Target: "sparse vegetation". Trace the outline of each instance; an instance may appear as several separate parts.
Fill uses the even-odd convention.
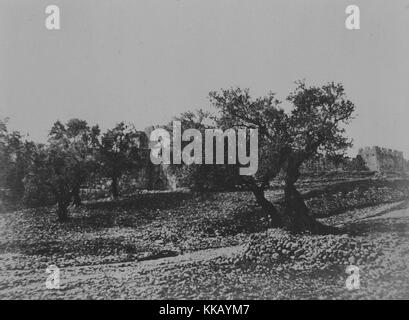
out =
[[[235,298],[310,297],[355,297],[363,292],[348,292],[345,288],[345,263],[353,261],[366,270],[376,269],[378,280],[362,273],[366,295],[386,298],[386,292],[397,284],[391,280],[380,282],[379,278],[389,273],[388,254],[398,248],[403,248],[405,237],[388,228],[389,223],[374,220],[374,224],[383,225],[384,231],[368,232],[364,221],[356,224],[355,220],[393,210],[407,198],[408,182],[401,184],[401,188],[388,188],[384,181],[384,190],[379,186],[376,192],[383,190],[393,201],[387,207],[383,204],[374,207],[370,197],[367,209],[354,209],[355,203],[340,202],[336,186],[325,192],[327,204],[334,203],[328,207],[337,208],[336,215],[326,212],[328,217],[321,221],[329,225],[344,224],[345,232],[356,235],[295,235],[279,229],[268,229],[268,222],[249,191],[201,194],[158,192],[147,193],[118,201],[93,202],[69,209],[71,220],[61,225],[52,213],[52,207],[31,209],[1,214],[0,246],[1,252],[2,287],[10,289],[0,291],[0,297],[7,297],[88,298],[113,298],[122,296],[128,298],[198,298],[202,297]],[[44,282],[44,269],[50,264],[55,264],[64,269],[64,291],[54,292],[26,287],[22,281]],[[303,194],[307,203],[321,201],[319,191],[307,191]],[[274,203],[283,196],[282,191],[267,190],[266,198]],[[109,272],[113,267],[121,276],[120,280],[109,277],[104,281],[97,276]],[[155,260],[168,257],[175,263],[155,265]],[[356,200],[363,201],[365,192],[352,192]],[[188,263],[177,263],[183,256],[193,254]],[[305,283],[311,283],[310,293],[306,291]],[[404,286],[395,296],[404,296]],[[118,291],[115,284],[118,280],[123,290]],[[215,296],[207,289],[210,284],[215,291]],[[405,274],[400,271],[394,276],[401,277]],[[342,204],[347,205],[344,211],[339,210]],[[143,261],[148,261],[147,265],[138,265]],[[273,288],[278,282],[281,289]],[[324,216],[318,211],[316,218]],[[372,285],[366,286],[368,280]],[[254,290],[257,286],[263,289]]]

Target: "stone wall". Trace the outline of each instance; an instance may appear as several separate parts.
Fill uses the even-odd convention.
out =
[[[395,150],[375,146],[373,147],[369,147],[361,148],[358,153],[362,158],[365,162],[366,165],[370,170],[380,172],[402,172],[406,171],[407,167],[407,162],[403,156],[403,152]]]
[[[139,148],[142,155],[141,157],[145,163],[141,165],[141,167],[133,172],[129,177],[128,184],[134,188],[138,189],[161,190],[176,190],[176,178],[170,171],[167,165],[155,165],[151,162],[150,157],[150,152],[149,139],[150,133],[154,128],[153,126],[145,129],[144,132],[141,132],[144,138],[140,140]]]

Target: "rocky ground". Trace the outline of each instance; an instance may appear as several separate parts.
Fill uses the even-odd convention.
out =
[[[82,210],[73,209],[71,222],[63,226],[57,223],[50,209],[25,210],[0,215],[0,299],[149,299],[176,298],[207,299],[396,299],[409,298],[409,205],[407,201],[397,201],[349,211],[320,219],[325,223],[345,228],[348,235],[313,236],[309,235],[295,236],[277,229],[268,229],[256,212],[246,213],[246,205],[253,203],[246,193],[225,193],[207,197],[178,199],[177,204],[169,202],[161,207],[136,207],[131,204],[91,206],[84,206]],[[50,263],[60,267],[61,286],[59,290],[46,289],[45,282],[48,275],[45,270]],[[345,269],[351,264],[359,267],[360,289],[348,290],[345,283],[348,276]]]

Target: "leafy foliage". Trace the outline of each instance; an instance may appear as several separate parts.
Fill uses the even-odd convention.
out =
[[[194,163],[190,165],[183,164],[177,165],[173,164],[170,166],[172,173],[176,175],[179,183],[182,186],[188,187],[193,190],[198,191],[230,190],[235,189],[240,182],[239,166],[223,164],[225,165],[215,164],[216,160],[215,143],[213,143],[213,164],[199,165]],[[190,111],[186,112],[175,118],[175,121],[180,121],[182,131],[186,129],[196,129],[200,131],[203,139],[205,136],[205,129],[216,129],[214,119],[210,113],[202,110],[194,112]],[[172,132],[172,124],[168,124],[167,128],[169,132]],[[190,142],[182,141],[182,149]],[[202,152],[202,159],[205,159],[205,150],[203,147]],[[227,147],[225,147],[225,160],[227,160]],[[227,137],[224,142],[227,146]]]
[[[71,119],[64,125],[57,121],[51,129],[49,137],[49,141],[51,145],[59,144],[61,147],[65,148],[72,154],[74,162],[72,169],[73,176],[72,179],[72,194],[75,205],[79,205],[81,201],[79,194],[81,185],[95,172],[96,166],[96,152],[95,145],[100,133],[99,126],[89,127],[86,121],[77,119]]]
[[[28,168],[32,158],[35,147],[35,143],[24,140],[24,137],[18,131],[8,132],[7,125],[7,119],[0,122],[0,161],[2,165],[0,169],[0,179],[1,187],[10,190],[9,195],[14,202],[21,200],[24,193],[24,177],[28,172]]]
[[[75,204],[79,205],[81,201],[79,197],[80,186],[86,181],[94,170],[95,166],[95,150],[93,147],[99,133],[98,127],[90,128],[85,121],[77,119],[71,119],[65,125],[58,121],[51,128],[47,145],[38,145],[35,150],[35,154],[29,167],[29,171],[25,179],[26,190],[25,197],[25,204],[40,205],[48,202],[52,195],[59,206],[57,212],[60,220],[67,220],[67,208],[73,198]]]
[[[102,135],[100,140],[97,140],[98,160],[101,167],[101,171],[103,175],[111,179],[111,189],[113,198],[117,199],[119,195],[118,183],[122,175],[129,172],[134,169],[138,168],[145,161],[142,161],[144,154],[140,148],[143,144],[142,141],[145,137],[143,133],[136,130],[133,125],[127,124],[121,122],[112,129],[108,130]]]

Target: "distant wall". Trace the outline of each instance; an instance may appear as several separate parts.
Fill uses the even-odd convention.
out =
[[[373,171],[382,172],[402,172],[406,171],[407,163],[403,156],[403,152],[395,150],[375,146],[373,147],[369,147],[361,148],[358,153],[362,158],[369,169]]]

